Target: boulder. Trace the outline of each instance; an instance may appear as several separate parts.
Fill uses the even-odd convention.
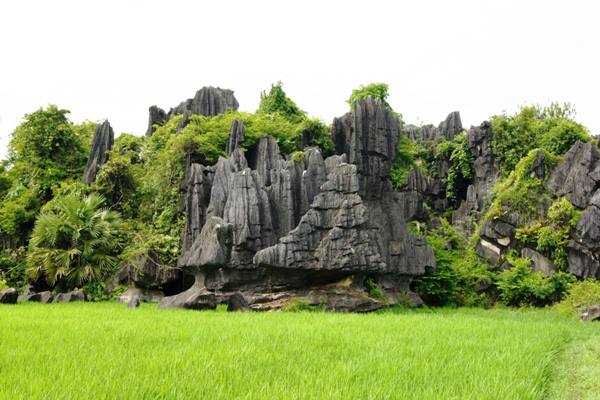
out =
[[[585,309],[582,313],[580,318],[584,321],[600,321],[600,305],[595,305]]]
[[[152,136],[152,135],[156,129],[157,125],[162,126],[168,119],[167,113],[159,107],[154,105],[149,108],[149,119],[148,126],[147,130],[145,134],[148,137]]]
[[[86,297],[84,291],[80,289],[69,292],[56,294],[53,301],[55,303],[64,303],[80,301],[85,301]]]
[[[45,291],[36,293],[34,292],[21,295],[20,294],[18,301],[21,302],[29,301],[43,303],[50,303],[53,301],[54,297],[51,291]]]
[[[14,288],[9,288],[0,291],[0,304],[16,304],[18,299],[18,293],[16,289]]]
[[[249,311],[250,308],[248,303],[241,292],[237,292],[229,297],[227,305],[227,311],[233,312],[236,311]]]
[[[98,124],[96,127],[92,142],[90,155],[86,164],[83,176],[83,183],[90,184],[95,181],[97,172],[103,164],[107,161],[108,153],[112,147],[114,142],[114,132],[108,120],[105,120],[102,124]]]
[[[553,273],[558,272],[559,268],[549,259],[543,255],[536,251],[529,248],[523,248],[521,252],[521,257],[526,258],[532,261],[534,271],[539,272],[546,276],[552,275]]]

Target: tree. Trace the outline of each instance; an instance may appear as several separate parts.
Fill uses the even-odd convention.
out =
[[[389,104],[387,103],[387,99],[389,95],[388,90],[388,85],[385,83],[371,83],[365,86],[360,84],[359,88],[353,90],[351,95],[347,102],[350,105],[351,109],[354,109],[356,102],[365,98],[371,96],[382,101],[385,105],[389,107]]]
[[[281,81],[280,81],[273,85],[267,95],[265,91],[260,92],[260,103],[257,112],[259,114],[274,114],[279,113],[291,120],[298,121],[306,117],[306,113],[297,106],[286,94],[283,90]]]
[[[29,277],[36,279],[43,277],[52,285],[59,284],[68,288],[100,280],[117,268],[117,255],[121,247],[119,237],[121,220],[120,215],[116,212],[103,208],[104,198],[94,194],[83,197],[76,194],[69,194],[54,199],[45,206],[36,221],[30,242],[27,258],[27,269]]]

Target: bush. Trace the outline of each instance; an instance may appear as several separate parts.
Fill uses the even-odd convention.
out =
[[[86,296],[86,301],[95,302],[114,301],[127,290],[127,287],[120,285],[111,290],[107,290],[106,282],[92,282],[82,286]]]
[[[400,135],[397,147],[398,152],[392,163],[392,166],[390,170],[390,179],[395,189],[399,190],[403,189],[406,184],[406,180],[409,174],[417,169],[426,174],[428,169],[427,156],[427,151],[423,146],[416,142],[411,140],[406,136]]]
[[[543,108],[536,106],[523,107],[519,112],[512,116],[500,115],[492,117],[493,145],[493,154],[499,162],[502,175],[506,176],[514,169],[518,162],[534,148],[542,148],[549,153],[559,156],[567,152],[577,140],[589,142],[591,138],[586,128],[571,119],[574,115],[574,111],[568,103],[563,106],[554,103],[547,107]]]
[[[369,277],[365,281],[365,285],[367,289],[369,297],[370,297],[377,300],[385,302],[387,300],[385,295],[380,287],[374,279]]]
[[[500,299],[505,305],[518,307],[525,306],[532,306],[541,307],[549,305],[559,301],[564,298],[572,283],[575,282],[575,277],[571,274],[562,272],[558,272],[546,277],[539,272],[533,272],[531,267],[530,260],[514,256],[514,254],[508,254],[507,259],[512,267],[500,273],[498,279],[497,285]]]
[[[67,289],[79,286],[84,283],[98,281],[116,270],[118,258],[116,257],[121,246],[118,239],[120,224],[120,217],[118,213],[102,208],[105,199],[97,195],[91,195],[81,198],[75,194],[56,198],[45,206],[37,220],[33,231],[27,256],[28,273],[31,278],[38,279],[43,277],[52,285],[59,284]]]
[[[286,94],[283,89],[281,80],[274,85],[271,85],[271,88],[268,94],[264,91],[260,93],[260,100],[259,107],[256,114],[280,114],[289,119],[295,121],[299,121],[306,117],[306,113],[299,108]]]
[[[456,201],[457,197],[460,193],[466,193],[467,188],[471,181],[473,173],[473,158],[470,151],[465,133],[463,132],[455,137],[450,146],[446,151],[451,150],[449,156],[450,166],[448,172],[446,191],[446,197],[451,201]]]
[[[388,85],[385,83],[371,83],[367,85],[360,85],[359,88],[353,90],[351,95],[347,101],[350,106],[351,110],[353,110],[357,102],[370,96],[374,98],[382,101],[385,105],[389,107],[387,100],[389,96],[388,89]]]
[[[586,308],[591,306],[600,304],[600,281],[592,279],[586,279],[588,280],[579,281],[573,284],[570,288],[567,296],[558,304],[555,307],[558,311],[567,314],[581,313]]]
[[[413,289],[422,297],[426,304],[433,306],[489,306],[493,300],[486,294],[486,289],[492,287],[494,278],[487,265],[481,261],[471,248],[468,248],[465,239],[457,233],[447,221],[440,219],[441,224],[439,228],[425,233],[428,245],[432,247],[437,265],[436,270],[428,269],[425,274],[416,278],[412,284]]]

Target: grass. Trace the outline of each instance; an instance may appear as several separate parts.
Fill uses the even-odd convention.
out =
[[[600,324],[584,324],[545,310],[440,310],[434,313],[403,312],[361,315],[316,312],[286,313],[239,313],[157,310],[152,304],[133,310],[117,304],[99,303],[0,306],[0,399],[171,399],[492,399],[593,398],[580,396],[590,387],[585,385],[570,394],[572,374],[583,376],[589,385],[596,385],[600,367],[597,363],[600,349]],[[576,351],[579,341],[590,351]],[[580,363],[589,361],[592,369],[586,370]]]

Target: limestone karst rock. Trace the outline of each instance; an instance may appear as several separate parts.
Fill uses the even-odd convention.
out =
[[[149,137],[153,134],[156,129],[156,125],[162,125],[168,120],[167,113],[158,106],[154,105],[149,108],[149,118],[148,127],[145,135]]]
[[[95,181],[97,172],[103,164],[107,161],[108,153],[112,147],[114,142],[114,132],[108,120],[106,120],[101,124],[97,124],[94,134],[91,147],[91,151],[83,175],[83,183],[90,184]]]
[[[229,154],[233,153],[233,151],[237,149],[244,140],[245,136],[245,132],[244,125],[243,121],[237,119],[232,122],[229,139],[226,149],[226,153]]]
[[[240,149],[239,127],[232,126],[228,158],[221,157],[213,167],[196,164],[189,165],[184,186],[183,204],[186,220],[179,266],[188,272],[196,275],[196,283],[185,292],[162,300],[160,307],[211,308],[215,301],[225,301],[239,291],[253,309],[279,308],[292,298],[301,296],[309,301],[317,292],[328,309],[377,309],[385,304],[368,299],[364,291],[333,283],[355,275],[358,283],[367,274],[372,274],[383,282],[397,282],[388,289],[406,291],[411,277],[421,275],[427,267],[436,267],[433,253],[422,238],[416,237],[406,229],[406,199],[394,192],[388,178],[400,132],[398,119],[392,111],[377,100],[368,98],[357,103],[354,111],[335,121],[332,131],[338,154],[324,159],[317,148],[306,148],[303,157],[283,159],[277,141],[265,135],[245,152]]]
[[[189,124],[192,115],[213,116],[223,114],[228,110],[232,110],[237,111],[239,104],[232,90],[209,86],[204,87],[197,91],[194,97],[183,101],[175,107],[171,108],[168,113],[159,107],[154,105],[149,108],[149,118],[146,136],[151,136],[156,129],[155,125],[163,125],[173,117],[177,115],[182,115],[182,119],[178,124],[176,131],[178,133]]]
[[[411,140],[422,142],[426,140],[430,140],[437,141],[443,138],[447,140],[453,140],[455,136],[463,130],[460,114],[457,110],[449,114],[444,121],[440,122],[438,126],[436,127],[430,124],[419,127],[409,124],[404,127],[404,131]]]

